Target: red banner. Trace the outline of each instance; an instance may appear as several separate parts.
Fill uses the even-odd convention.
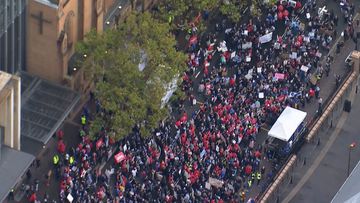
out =
[[[122,152],[120,152],[114,156],[115,163],[117,163],[117,164],[125,160],[126,158],[125,154]]]
[[[96,148],[97,150],[101,147],[103,143],[103,139],[102,138],[100,139],[96,142]]]

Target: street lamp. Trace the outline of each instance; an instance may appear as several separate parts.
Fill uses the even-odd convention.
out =
[[[349,145],[348,162],[347,175],[347,177],[348,177],[350,173],[350,167],[351,153],[352,149],[354,149],[356,145],[356,143],[354,142]]]

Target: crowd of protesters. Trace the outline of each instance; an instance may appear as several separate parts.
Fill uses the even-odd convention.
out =
[[[330,75],[330,57],[324,67],[320,63],[321,53],[329,49],[329,45],[336,35],[333,31],[338,19],[331,11],[325,16],[308,14],[316,7],[311,1],[303,7],[299,1],[296,5],[280,4],[268,10],[263,21],[258,18],[251,19],[246,23],[229,27],[218,25],[216,34],[210,33],[205,36],[205,40],[192,38],[189,48],[188,70],[184,73],[181,87],[188,97],[190,104],[199,106],[199,110],[187,114],[181,101],[179,107],[180,118],[175,121],[163,121],[150,139],[142,139],[136,126],[131,135],[118,142],[113,142],[109,131],[102,129],[96,141],[91,141],[88,136],[88,124],[89,114],[86,110],[81,118],[82,128],[79,134],[83,140],[78,146],[67,151],[62,139],[64,135],[62,131],[57,132],[58,146],[58,154],[54,155],[53,160],[55,178],[60,182],[59,198],[62,203],[70,198],[75,202],[209,202],[239,202],[246,201],[245,192],[267,180],[272,178],[274,170],[265,167],[262,163],[264,159],[274,159],[274,152],[257,142],[257,136],[261,126],[272,123],[287,105],[296,108],[303,107],[312,100],[318,100],[320,112],[322,100],[317,82],[321,77]],[[115,147],[115,154],[121,153],[121,160],[115,160],[114,164],[103,173],[96,166],[110,158]],[[198,29],[192,29],[190,37],[196,37]],[[199,73],[201,79],[198,85],[194,85]],[[96,103],[97,111],[102,111],[100,103]],[[31,201],[35,202],[37,198],[30,193]],[[352,24],[349,22],[348,28],[350,37]],[[280,27],[286,28],[283,34]]]

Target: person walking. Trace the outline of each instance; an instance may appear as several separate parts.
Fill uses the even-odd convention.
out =
[[[36,168],[39,168],[40,166],[40,159],[36,159]]]
[[[53,157],[53,162],[55,170],[57,167],[58,167],[60,159],[58,155],[56,153]]]
[[[252,180],[250,178],[248,181],[248,188],[250,189],[252,185]]]
[[[315,96],[318,100],[319,99],[320,89],[320,87],[318,86],[316,86],[315,91]]]
[[[246,201],[246,195],[244,191],[242,191],[241,194],[241,201],[244,202]]]
[[[81,123],[84,128],[86,124],[86,119],[85,115],[82,115],[81,118]]]
[[[320,97],[318,100],[318,113],[321,114],[322,112],[322,107],[323,99]]]
[[[14,200],[14,189],[12,188],[9,193],[8,198],[9,202],[10,201]]]
[[[259,185],[261,180],[261,173],[259,172],[257,172],[256,176],[257,174],[257,185]]]
[[[27,179],[30,180],[32,176],[30,169],[28,169],[26,173]]]

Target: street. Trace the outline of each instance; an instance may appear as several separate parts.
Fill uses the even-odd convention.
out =
[[[345,124],[335,128],[340,130],[335,135],[336,139],[321,160],[316,159],[316,156],[322,152],[325,153],[324,149],[330,134],[332,135],[334,130],[330,129],[321,136],[321,147],[310,144],[304,146],[299,153],[301,157],[307,157],[307,165],[298,164],[293,171],[293,183],[281,188],[278,192],[279,199],[288,202],[329,202],[340,186],[346,177],[346,164],[343,163],[348,152],[346,146],[353,141],[359,142],[360,138],[356,138],[358,116],[360,112],[360,106],[355,105],[351,113],[342,115],[340,120],[343,119]],[[57,150],[55,137],[49,143],[38,158],[42,161],[39,167],[33,166],[31,169],[32,176],[30,180],[25,180],[25,184],[33,183],[36,179],[40,180],[38,196],[42,199],[46,192],[52,199],[59,197],[60,186],[57,180],[52,175],[50,178],[50,184],[46,185],[45,176],[53,168],[52,159]],[[355,45],[351,39],[345,42],[339,54],[334,55],[334,61],[331,65],[330,75],[327,77],[324,75],[319,82],[321,91],[320,96],[326,101],[336,90],[334,74],[338,75],[345,76],[348,71],[344,62],[349,53],[354,49]],[[80,125],[80,110],[76,117],[66,121],[63,127],[65,136],[64,139],[67,146],[67,152],[71,147],[75,147],[80,141],[79,133]],[[317,101],[313,101],[300,109],[308,113],[306,121],[311,122],[318,108]],[[265,180],[259,186],[253,185],[250,189],[246,190],[247,197],[257,197],[261,191],[265,189]],[[333,10],[339,17],[339,22],[344,22],[339,9],[338,3],[331,1],[326,1],[329,10]],[[193,81],[194,87],[198,87],[204,77],[201,70],[197,69],[193,77]],[[256,138],[258,144],[263,145],[267,137],[267,128],[262,128]],[[199,109],[199,105],[191,105],[190,101],[185,101],[185,110],[190,116]],[[313,173],[308,173],[309,178],[300,189],[295,186],[301,179],[307,170],[313,170]],[[15,202],[26,202],[25,193],[18,190],[15,194]],[[219,60],[221,56],[217,52],[210,62],[209,73]],[[260,166],[265,166],[267,171],[272,170],[272,162],[264,159],[260,161]],[[195,88],[192,93],[199,103],[204,102],[204,97]],[[360,150],[356,149],[353,151],[354,157],[351,161],[351,166],[354,167],[360,155]],[[102,172],[111,168],[114,163],[112,157],[109,162],[101,166]],[[339,23],[336,29],[337,33],[341,33],[345,27],[344,23]],[[112,178],[109,185],[113,186],[116,185],[116,178]],[[234,75],[236,70],[232,68],[227,75]],[[173,118],[178,118],[180,114],[174,110]],[[208,29],[212,32],[215,28],[215,23]],[[219,37],[221,41],[225,36],[223,32]],[[318,167],[311,169],[313,162],[315,166],[317,162]],[[356,9],[360,5],[360,1],[356,1]],[[360,98],[357,94],[355,101],[359,102]],[[325,190],[323,185],[332,185]],[[344,175],[339,175],[340,171],[344,171]],[[332,45],[334,47],[334,43],[338,39],[334,39]],[[278,29],[276,34],[282,34]]]

